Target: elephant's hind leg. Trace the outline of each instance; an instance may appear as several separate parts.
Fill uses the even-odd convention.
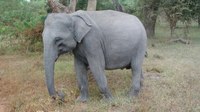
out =
[[[141,88],[142,84],[143,77],[142,70],[142,65],[144,57],[144,53],[141,51],[137,51],[139,52],[135,55],[137,56],[134,56],[131,63],[132,73],[132,81],[131,88],[129,92],[129,96],[137,96]]]

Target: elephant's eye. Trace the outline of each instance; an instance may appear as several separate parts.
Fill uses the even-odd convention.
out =
[[[58,47],[61,43],[62,45],[63,39],[60,37],[56,37],[55,39],[55,43]]]

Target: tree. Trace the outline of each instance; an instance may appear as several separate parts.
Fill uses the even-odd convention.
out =
[[[171,38],[173,35],[176,27],[176,23],[179,21],[180,21],[186,26],[183,28],[187,29],[183,32],[187,32],[185,34],[188,32],[188,28],[191,20],[194,19],[198,20],[199,25],[200,23],[200,11],[199,13],[200,7],[200,0],[143,0],[139,1],[139,9],[142,9],[140,15],[147,32],[147,34],[149,38],[154,37],[155,33],[155,26],[157,18],[160,12],[161,11],[165,12],[166,18],[169,23],[170,28],[171,32]],[[161,8],[163,10],[158,10]]]
[[[192,10],[193,19],[196,19],[198,23],[198,24],[200,28],[200,0],[189,0],[191,1],[190,4],[190,10]]]
[[[198,25],[200,28],[200,14],[198,17]]]
[[[97,0],[88,0],[87,11],[95,11],[96,10]]]
[[[165,1],[163,0],[162,3],[162,8],[164,11],[166,16],[166,20],[168,21],[170,27],[171,33],[171,37],[173,37],[177,22],[180,20],[181,16],[181,11],[182,3],[177,0],[165,0]]]
[[[67,0],[59,0],[60,3],[66,6],[67,6]]]
[[[67,7],[67,3],[66,0],[60,0],[61,3],[57,2],[59,1],[52,0],[48,0],[48,6],[51,8],[47,11],[50,12],[63,12],[70,13],[75,12],[77,1],[78,0],[70,0],[70,3]],[[66,6],[64,5],[62,4],[66,4]]]
[[[66,0],[59,0],[59,2],[55,0],[48,0],[48,5],[50,8],[51,9],[47,11],[50,12],[63,12],[70,13],[75,12],[76,8],[76,7],[78,0],[70,0],[70,3],[68,3],[70,5],[67,5],[67,2]],[[88,0],[87,9],[88,11],[92,11],[96,10],[97,0]],[[80,1],[83,2],[84,2],[84,0]],[[84,5],[83,3],[82,5]]]
[[[166,15],[166,18],[169,23],[171,32],[171,37],[173,37],[175,32],[177,22],[179,21],[183,23],[185,26],[184,25],[183,30],[184,38],[188,38],[188,34],[189,32],[188,28],[190,23],[191,23],[191,20],[196,19],[194,18],[198,19],[199,11],[197,11],[199,5],[197,1],[200,1],[198,0],[166,0],[162,0],[162,7]]]
[[[79,0],[70,0],[70,7],[69,5],[71,12],[75,12],[76,10],[76,5],[78,1]]]
[[[115,8],[115,10],[122,12],[125,12],[125,10],[121,4],[120,4],[118,0],[112,0],[113,4]]]
[[[153,38],[155,35],[155,27],[157,19],[159,8],[161,0],[143,0],[139,1],[142,8],[140,9],[142,9],[141,12],[141,17],[143,21],[143,23],[145,27],[147,34],[148,38]]]

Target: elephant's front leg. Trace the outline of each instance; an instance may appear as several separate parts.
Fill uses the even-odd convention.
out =
[[[95,57],[90,57],[88,58],[89,66],[93,74],[98,86],[100,91],[106,99],[111,100],[112,98],[112,96],[109,89],[108,88],[107,81],[104,71],[105,67],[104,60],[101,60],[101,56],[93,56]]]
[[[81,61],[77,58],[75,56],[75,68],[78,84],[78,86],[80,91],[80,95],[77,99],[77,101],[84,102],[86,102],[87,101],[89,96],[88,93],[88,81],[87,72],[86,65]]]

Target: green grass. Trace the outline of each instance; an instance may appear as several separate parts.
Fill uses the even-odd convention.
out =
[[[26,112],[26,111],[33,112],[41,111],[42,112],[48,111],[71,112],[170,112],[200,112],[200,73],[199,69],[200,63],[200,39],[199,37],[200,33],[198,27],[192,27],[190,34],[192,42],[191,44],[187,45],[179,43],[168,42],[167,39],[160,39],[168,37],[169,30],[161,25],[157,27],[157,30],[156,34],[159,40],[149,40],[148,53],[148,58],[145,58],[143,67],[144,73],[144,85],[138,97],[130,99],[125,95],[130,86],[131,78],[131,74],[130,70],[122,70],[106,71],[106,74],[109,86],[114,97],[114,101],[107,102],[102,99],[95,82],[92,76],[89,76],[89,86],[90,100],[86,103],[79,103],[75,101],[79,93],[77,86],[75,73],[74,70],[73,55],[65,55],[59,58],[56,64],[55,71],[55,78],[56,90],[65,92],[65,103],[61,103],[60,101],[52,101],[49,97],[44,80],[43,58],[41,54],[31,54],[23,56],[17,55],[4,55],[0,56],[0,85],[2,85],[0,91],[0,107],[2,103],[5,106],[7,111]]]

